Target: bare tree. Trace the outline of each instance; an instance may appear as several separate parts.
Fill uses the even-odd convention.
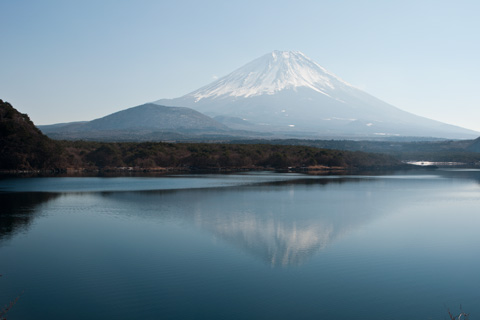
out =
[[[6,316],[7,314],[17,302],[22,294],[23,294],[23,292],[19,295],[13,300],[8,303],[1,309],[0,310],[0,320],[7,320]],[[0,273],[0,277],[2,276]]]
[[[447,308],[448,313],[451,320],[468,320],[469,314],[465,313],[462,308],[462,305],[460,305],[460,313],[457,315],[452,314],[450,310],[450,309]]]

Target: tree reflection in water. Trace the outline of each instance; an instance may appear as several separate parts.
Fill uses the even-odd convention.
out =
[[[0,201],[1,205],[0,212],[0,244],[18,233],[27,231],[32,222],[38,214],[38,207],[41,205],[58,197],[60,194],[57,193],[25,192],[19,193],[0,193]]]

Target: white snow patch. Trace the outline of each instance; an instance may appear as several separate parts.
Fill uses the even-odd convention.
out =
[[[400,136],[400,134],[384,133],[374,133],[375,135],[386,136]]]
[[[352,87],[351,85],[329,72],[299,51],[274,51],[255,60],[240,68],[226,76],[190,94],[195,98],[195,102],[205,98],[225,96],[238,97],[250,97],[265,94],[272,95],[286,89],[291,89],[295,90],[300,87],[306,87],[326,96],[331,97],[329,93],[345,87]]]

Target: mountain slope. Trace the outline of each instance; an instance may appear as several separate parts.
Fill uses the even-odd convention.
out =
[[[245,123],[251,123],[250,130],[290,132],[303,132],[307,134],[351,137],[358,136],[417,136],[451,138],[471,138],[479,136],[478,132],[450,125],[411,114],[386,103],[354,87],[328,71],[298,51],[274,51],[255,60],[210,84],[179,98],[158,100],[154,103],[188,107],[214,117],[229,119],[228,126],[237,129],[246,129]],[[232,118],[237,118],[239,123],[237,128]]]
[[[197,102],[205,98],[226,96],[241,97],[251,97],[266,94],[271,95],[283,90],[301,87],[306,87],[327,96],[337,88],[351,87],[349,84],[327,71],[322,67],[308,58],[302,52],[288,52],[274,51],[255,60],[217,81],[191,93]]]
[[[57,167],[61,161],[58,156],[61,148],[53,141],[41,133],[29,118],[28,115],[20,113],[7,102],[0,100],[0,169],[5,170],[21,170],[44,169],[52,169]]]
[[[225,126],[206,116],[194,110],[187,108],[161,106],[149,103],[117,112],[99,119],[94,120],[85,125],[83,129],[92,130],[114,130],[139,128],[143,129],[184,130],[209,130],[213,129],[220,130],[227,130]]]
[[[59,139],[89,139],[112,140],[143,140],[150,137],[160,138],[179,138],[185,133],[193,134],[197,133],[216,132],[227,132],[231,130],[224,125],[201,113],[189,108],[179,107],[169,107],[148,103],[111,114],[104,117],[87,122],[77,122],[69,124],[57,124],[38,127],[49,136]]]
[[[472,142],[467,148],[468,151],[475,152],[480,152],[480,137],[476,139],[472,141]]]

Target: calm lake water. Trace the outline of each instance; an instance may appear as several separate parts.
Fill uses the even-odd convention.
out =
[[[188,175],[163,177],[81,178],[20,178],[0,180],[0,279],[0,302],[2,306],[21,294],[17,303],[8,314],[9,319],[330,319],[448,319],[447,307],[458,314],[460,304],[472,319],[480,319],[480,172],[472,170],[439,170],[372,176],[311,176],[296,174],[254,173],[219,175]]]

